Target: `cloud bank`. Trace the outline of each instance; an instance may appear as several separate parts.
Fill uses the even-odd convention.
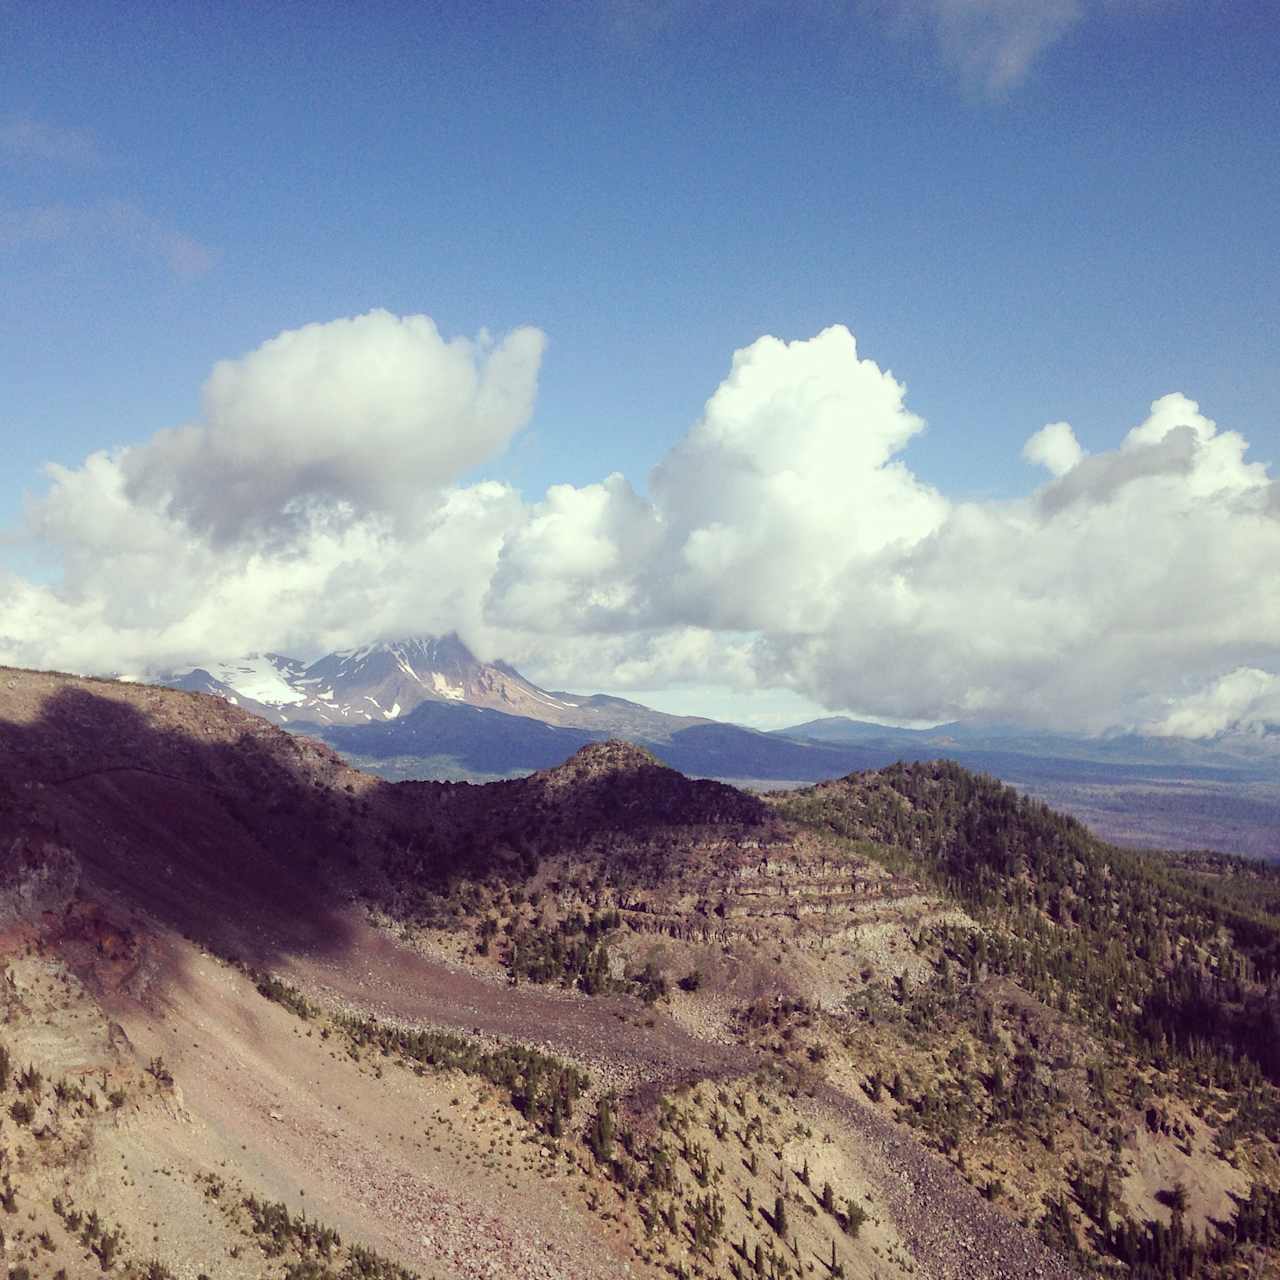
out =
[[[1183,394],[1164,395],[1113,449],[1086,455],[1067,423],[1052,423],[1030,436],[1023,457],[1044,470],[1043,484],[1016,501],[956,503],[912,474],[906,454],[924,424],[907,406],[904,384],[860,353],[852,333],[837,325],[804,342],[764,337],[740,352],[684,439],[654,467],[644,497],[619,474],[587,486],[556,485],[532,502],[501,482],[467,483],[467,471],[500,453],[531,416],[545,337],[537,330],[446,342],[429,319],[376,313],[284,333],[243,358],[218,364],[205,386],[201,420],[116,453],[95,453],[76,469],[49,467],[49,492],[29,502],[25,536],[58,557],[64,574],[56,586],[0,575],[0,660],[21,665],[131,671],[263,649],[305,653],[414,632],[456,630],[486,656],[506,656],[556,687],[653,688],[684,683],[791,689],[833,708],[892,718],[996,717],[1096,732],[1119,726],[1192,737],[1280,723],[1280,597],[1265,588],[1280,558],[1280,490],[1237,432],[1221,429]]]

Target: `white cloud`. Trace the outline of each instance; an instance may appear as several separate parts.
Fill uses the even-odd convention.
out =
[[[1094,731],[1120,725],[1194,736],[1275,722],[1280,595],[1265,589],[1280,561],[1280,513],[1275,484],[1238,433],[1221,429],[1184,395],[1163,396],[1115,448],[1085,455],[1067,423],[1053,423],[1031,436],[1023,455],[1049,472],[1042,488],[1014,501],[953,503],[912,474],[905,453],[924,424],[907,409],[903,384],[859,353],[852,334],[837,326],[805,342],[764,338],[741,351],[687,436],[656,466],[644,498],[619,474],[584,487],[557,485],[532,504],[501,483],[463,484],[466,469],[501,450],[530,413],[543,337],[522,329],[500,342],[445,342],[426,318],[376,314],[286,334],[212,374],[202,422],[72,469],[50,468],[51,491],[29,505],[28,535],[61,555],[65,578],[56,586],[0,580],[0,661],[88,670],[123,669],[266,649],[308,653],[410,632],[456,629],[487,656],[505,656],[556,687],[769,689],[890,719],[935,721],[977,714]]]
[[[1164,396],[1116,448],[1086,457],[1067,423],[1055,423],[1033,435],[1023,454],[1050,469],[1046,487],[1018,501],[951,504],[912,475],[900,455],[923,424],[905,409],[902,385],[857,354],[852,334],[834,328],[805,343],[763,339],[741,353],[697,425],[654,471],[647,505],[619,478],[587,490],[555,490],[505,543],[487,615],[494,622],[537,633],[563,653],[565,631],[608,641],[576,656],[615,684],[653,687],[662,678],[789,689],[827,705],[904,720],[993,715],[1090,730],[1160,721],[1169,692],[1207,685],[1241,662],[1274,663],[1280,643],[1280,598],[1258,590],[1280,558],[1280,524],[1266,467],[1247,460],[1244,437],[1219,428],[1183,395]]]
[[[427,318],[374,314],[283,334],[242,359],[217,365],[205,389],[205,420],[116,453],[94,453],[78,468],[49,466],[50,491],[28,503],[27,533],[60,555],[64,576],[56,588],[13,580],[0,593],[0,655],[19,664],[90,670],[127,669],[249,649],[315,649],[403,631],[479,627],[481,604],[505,534],[517,521],[521,503],[507,486],[489,483],[459,489],[455,483],[464,470],[496,454],[529,416],[543,341],[537,330],[518,330],[502,341],[444,341]]]
[[[1023,448],[1023,457],[1032,464],[1043,466],[1056,477],[1062,477],[1079,464],[1085,455],[1070,425],[1065,422],[1057,422],[1046,425],[1029,438]]]
[[[804,343],[763,338],[735,355],[731,373],[707,403],[702,420],[656,469],[650,486],[667,534],[667,563],[654,587],[697,622],[720,629],[814,631],[828,626],[837,581],[899,544],[917,541],[933,530],[946,515],[946,500],[916,479],[896,457],[925,423],[904,407],[905,387],[871,361],[859,357],[852,333],[836,325]]]
[[[544,339],[538,329],[519,328],[495,345],[489,338],[444,340],[428,316],[399,317],[376,310],[365,315],[284,332],[241,359],[219,362],[204,387],[204,422],[160,433],[149,445],[123,458],[131,498],[166,510],[219,542],[307,525],[312,504],[344,503],[359,514],[382,513],[405,519],[466,470],[499,454],[531,414]]]
[[[518,518],[520,499],[508,486],[490,482],[448,492],[407,532],[382,517],[356,517],[348,511],[317,512],[287,545],[264,543],[216,547],[173,518],[114,502],[124,485],[116,463],[100,454],[83,472],[70,472],[69,487],[57,497],[59,508],[87,495],[92,503],[60,523],[42,506],[32,512],[36,528],[61,538],[66,553],[67,579],[58,587],[0,578],[0,662],[87,672],[156,670],[203,658],[266,650],[308,654],[360,644],[373,637],[456,630],[482,638],[481,601],[506,532]],[[99,481],[105,491],[89,494]]]
[[[1261,731],[1280,727],[1280,677],[1256,668],[1241,667],[1227,674],[1201,690],[1176,700],[1167,715],[1151,727],[1154,733],[1167,736],[1198,738],[1210,737],[1230,729]]]
[[[954,509],[942,529],[843,589],[844,612],[824,634],[802,644],[788,635],[771,639],[776,665],[831,705],[860,705],[889,716],[984,714],[1099,730],[1121,723],[1150,723],[1169,691],[1206,685],[1240,662],[1275,662],[1280,643],[1280,598],[1262,588],[1280,555],[1280,521],[1269,509],[1266,469],[1243,461],[1243,439],[1219,432],[1184,397],[1165,397],[1116,450],[1084,460],[1035,496],[1012,503],[967,504]]]
[[[945,54],[966,77],[980,83],[990,92],[1001,93],[1021,83],[1041,53],[1057,41],[1083,16],[1077,0],[933,0],[940,43]]]
[[[763,338],[735,355],[729,376],[707,403],[702,419],[656,468],[650,480],[651,503],[642,503],[621,476],[585,490],[553,489],[506,546],[489,610],[496,621],[550,632],[584,624],[601,630],[679,625],[722,631],[819,631],[828,625],[839,579],[900,543],[917,541],[945,518],[946,500],[912,476],[895,456],[924,424],[903,406],[904,387],[871,361],[859,358],[853,334],[839,325],[804,343]]]

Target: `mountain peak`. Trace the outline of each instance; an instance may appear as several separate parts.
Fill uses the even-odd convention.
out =
[[[276,652],[221,661],[208,659],[161,676],[155,682],[222,697],[292,729],[380,725],[401,720],[425,703],[458,705],[527,718],[547,725],[663,740],[678,730],[701,722],[694,718],[670,716],[623,700],[550,692],[531,682],[506,661],[481,662],[455,631],[439,636],[421,634],[375,640],[362,646],[334,651],[307,664]]]
[[[440,637],[422,634],[383,639],[351,649],[337,650],[330,656],[345,660],[360,661],[375,655],[416,655],[432,659],[443,657],[465,660],[474,663],[479,663],[471,651],[454,631]]]

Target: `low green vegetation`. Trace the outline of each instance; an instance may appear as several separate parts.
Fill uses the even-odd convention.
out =
[[[573,986],[590,995],[625,990],[628,984],[612,977],[608,944],[610,936],[620,925],[620,915],[615,911],[584,916],[578,911],[565,916],[553,928],[534,924],[514,928],[507,944],[507,968],[513,979]]]

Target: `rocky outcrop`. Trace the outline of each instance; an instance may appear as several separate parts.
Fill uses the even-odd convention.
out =
[[[80,880],[80,864],[71,852],[54,843],[36,838],[17,837],[10,840],[0,859],[0,928],[37,920],[42,914],[63,912],[73,899]]]
[[[662,886],[619,894],[613,903],[631,930],[690,942],[725,944],[744,941],[755,944],[785,938],[790,945],[821,950],[835,943],[858,943],[889,925],[913,933],[931,923],[972,924],[967,915],[871,860],[815,848],[804,838],[768,840],[697,841],[683,870]]]

